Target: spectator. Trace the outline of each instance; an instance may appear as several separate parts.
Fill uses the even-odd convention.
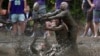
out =
[[[100,0],[93,0],[93,2],[90,1],[92,0],[88,0],[89,4],[93,10],[93,16],[94,28],[94,34],[95,32],[94,37],[98,37],[98,32],[100,20],[100,3],[99,5],[100,1]]]
[[[24,33],[24,26],[25,24],[24,25],[25,17],[24,14],[26,12],[26,0],[9,0],[9,4],[8,4],[8,13],[10,13],[11,14],[11,21],[13,23],[13,29],[12,29],[12,33],[14,35],[18,34],[18,35],[22,35]],[[20,33],[18,32],[20,30]],[[20,29],[17,28],[19,27]],[[18,31],[17,30],[18,30]]]
[[[91,9],[91,11],[89,11],[91,8],[89,4],[88,0],[83,0],[82,5],[82,9],[85,15],[86,19],[85,31],[84,32],[82,36],[82,37],[86,36],[87,33],[90,27],[91,30],[93,35],[94,35],[94,31],[93,20],[92,22],[93,18],[92,19],[93,15],[91,14],[93,14]],[[91,1],[92,3],[92,0]]]

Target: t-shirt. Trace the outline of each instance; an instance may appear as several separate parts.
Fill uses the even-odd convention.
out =
[[[35,2],[37,2],[41,5],[45,5],[45,0],[38,0]]]
[[[24,0],[9,0],[10,3],[11,1],[11,5],[10,12],[12,14],[20,14],[24,13]]]
[[[65,1],[63,0],[56,0],[56,9],[60,9],[60,6],[61,2]]]
[[[100,10],[100,0],[94,0],[93,2],[95,5],[95,10]]]

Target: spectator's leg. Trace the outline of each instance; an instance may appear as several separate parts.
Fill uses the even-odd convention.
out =
[[[93,11],[93,15],[94,27],[94,37],[97,37],[98,36],[98,32],[100,19],[100,11],[93,10],[95,11]]]
[[[17,16],[18,18],[17,14],[12,14],[11,17],[11,21],[13,25],[12,28],[12,33],[13,35],[17,34],[17,29],[18,23],[16,23],[17,21]]]
[[[95,21],[94,26],[94,33],[95,33],[94,37],[97,37],[98,35],[98,33],[99,23],[96,23]]]
[[[19,14],[19,20],[18,18],[19,22],[20,31],[21,35],[24,34],[25,29],[24,28],[25,24],[25,20],[24,22],[25,18],[24,14]]]
[[[89,19],[90,25],[89,26],[92,32],[92,37],[94,34],[94,30],[93,19],[93,14],[92,11],[89,15]]]

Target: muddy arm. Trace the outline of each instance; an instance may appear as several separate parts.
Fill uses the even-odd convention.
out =
[[[47,19],[57,19],[58,17],[58,19],[65,16],[67,12],[68,11],[63,11],[58,14],[50,17]]]
[[[65,27],[63,26],[65,25],[59,25],[58,27],[54,27],[54,29],[55,31],[60,30]]]
[[[68,10],[64,10],[66,11],[63,11],[58,14],[54,16],[49,17],[47,18],[51,20],[54,19],[68,19],[66,20],[74,22],[73,18]],[[67,17],[68,18],[63,18],[63,17]]]
[[[60,25],[56,27],[51,28],[47,28],[47,30],[55,31],[60,30],[64,28],[65,28],[67,27],[63,24]],[[68,29],[67,28],[67,30],[68,30]]]
[[[44,17],[48,17],[53,16],[60,12],[60,10],[57,10],[51,13],[48,13],[43,15]]]

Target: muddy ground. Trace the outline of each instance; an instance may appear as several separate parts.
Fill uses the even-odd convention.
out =
[[[33,38],[32,38],[28,36],[18,36],[12,37],[10,32],[6,31],[0,30],[0,56],[20,56],[18,55],[22,56],[25,55],[23,56],[28,56],[29,53],[30,55],[29,51],[30,53],[29,47],[32,42]],[[78,35],[77,42],[78,48],[79,56],[100,56],[100,37],[96,38],[90,37],[83,37],[83,38],[79,36]],[[55,39],[55,35],[53,33],[52,35],[49,39],[50,42],[53,43],[57,43]],[[39,37],[37,38],[41,38],[43,37]],[[24,51],[26,52],[22,52],[22,50]],[[42,41],[40,40],[39,40],[40,42]],[[30,56],[32,56],[31,54]],[[67,56],[66,54],[65,56]]]

